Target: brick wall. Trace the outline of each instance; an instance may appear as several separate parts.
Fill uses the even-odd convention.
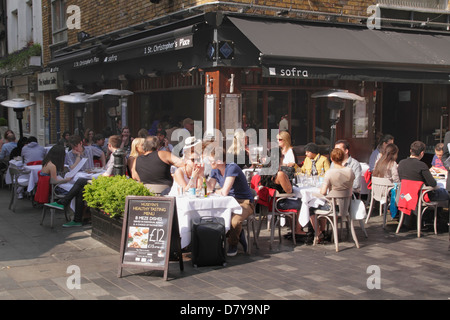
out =
[[[178,0],[161,0],[159,4],[154,4],[147,0],[134,1],[126,0],[67,0],[67,6],[72,5],[76,5],[80,7],[81,13],[81,29],[93,36],[98,36],[130,26],[154,19],[182,9],[214,2],[205,0],[201,1],[190,0],[186,1]],[[280,1],[262,0],[231,0],[227,2],[244,3],[266,6],[297,9],[302,10],[325,12],[340,13],[347,15],[362,16],[367,16],[366,10],[368,6],[375,3],[375,0],[284,0]],[[50,59],[50,51],[48,45],[51,44],[52,35],[51,26],[51,0],[42,0],[43,23],[44,65],[46,65]],[[80,30],[68,30],[68,45],[72,45],[78,43],[77,34]],[[227,1],[223,3],[225,4],[215,7],[219,10],[227,10],[234,11],[238,9],[226,5]],[[256,14],[274,14],[274,12],[265,12],[253,10]],[[314,15],[306,16],[305,18],[317,19]]]

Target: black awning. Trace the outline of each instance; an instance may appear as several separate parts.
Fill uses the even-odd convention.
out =
[[[49,67],[58,66],[63,66],[76,69],[77,68],[90,66],[95,64],[119,62],[121,61],[149,56],[155,54],[165,53],[171,51],[193,47],[193,34],[195,30],[195,26],[192,25],[163,33],[145,37],[141,39],[124,42],[122,39],[118,39],[121,43],[116,45],[113,43],[108,47],[100,44],[74,51],[65,52],[61,50],[49,63]]]
[[[101,63],[103,60],[103,56],[104,54],[101,49],[101,46],[97,45],[91,47],[70,52],[65,52],[57,54],[48,64],[49,67],[62,66],[67,66],[73,68],[77,68],[90,66]]]
[[[235,17],[229,17],[230,21],[247,37],[260,52],[265,76],[283,77],[316,78],[385,81],[399,81],[429,83],[449,83],[450,67],[450,36],[439,34],[403,31],[381,30],[373,30],[360,26],[348,26],[315,24],[300,24],[289,22],[244,19]]]
[[[194,26],[190,25],[190,26],[159,34],[132,41],[114,45],[106,49],[106,55],[104,61],[106,63],[115,62],[137,58],[139,58],[161,53],[193,47],[193,34],[195,30]]]

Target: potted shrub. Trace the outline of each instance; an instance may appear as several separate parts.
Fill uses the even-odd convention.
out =
[[[123,217],[125,206],[125,200],[128,195],[145,196],[152,196],[153,194],[141,183],[123,176],[118,175],[113,177],[100,176],[96,179],[92,179],[92,183],[86,185],[83,193],[83,197],[91,211],[92,227],[92,231],[91,236],[95,239],[118,251],[120,250],[120,244],[122,232]]]

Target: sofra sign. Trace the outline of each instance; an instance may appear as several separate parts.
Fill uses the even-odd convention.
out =
[[[268,74],[266,75],[273,77],[278,77],[297,78],[307,78],[309,77],[308,70],[296,67],[268,67]]]

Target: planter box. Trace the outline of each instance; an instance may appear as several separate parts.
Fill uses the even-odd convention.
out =
[[[90,208],[91,214],[92,229],[91,233],[91,237],[111,248],[119,252],[120,248],[122,233],[123,219],[114,219],[105,214],[99,210]]]

